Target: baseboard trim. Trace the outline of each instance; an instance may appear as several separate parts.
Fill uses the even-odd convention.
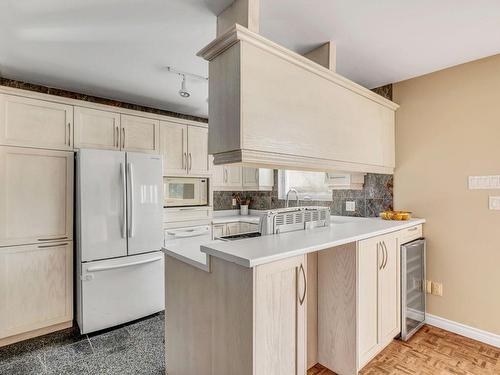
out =
[[[453,321],[437,316],[430,314],[426,314],[426,323],[433,326],[470,338],[478,341],[495,347],[500,348],[500,335],[494,334],[483,330],[468,326],[464,324]]]

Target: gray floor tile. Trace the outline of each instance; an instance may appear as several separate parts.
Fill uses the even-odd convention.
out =
[[[90,336],[90,341],[95,353],[98,355],[106,355],[125,350],[133,343],[133,338],[129,332],[125,327],[123,327],[118,329],[94,336]]]
[[[9,361],[8,363],[4,362],[0,362],[0,374],[5,375],[34,375],[45,374],[45,367],[39,355],[33,355],[31,356],[25,356],[17,360]]]
[[[60,366],[61,367],[47,369],[46,375],[95,375],[90,372],[90,368],[89,364],[92,360],[82,360],[80,361],[67,363]]]
[[[44,360],[48,371],[52,371],[77,362],[90,359],[94,355],[92,347],[88,339],[67,345],[47,348],[44,353]]]

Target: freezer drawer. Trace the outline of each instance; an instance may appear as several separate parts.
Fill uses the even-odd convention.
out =
[[[82,333],[87,333],[110,327],[152,314],[164,310],[164,254],[160,251],[151,253],[93,262],[83,263],[81,275],[81,293],[79,302],[79,325]]]

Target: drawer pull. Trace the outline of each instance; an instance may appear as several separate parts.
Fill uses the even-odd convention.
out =
[[[66,236],[65,237],[51,238],[39,238],[38,241],[52,241],[65,240],[69,237]]]
[[[418,227],[415,227],[408,229],[408,231],[414,231],[418,230]]]
[[[42,245],[36,246],[39,248],[48,248],[59,247],[68,245],[68,243],[59,243],[61,244],[47,245]]]

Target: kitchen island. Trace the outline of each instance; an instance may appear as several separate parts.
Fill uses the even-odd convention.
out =
[[[208,266],[205,271],[167,253],[166,270],[166,330],[168,339],[166,345],[167,370],[169,374],[305,374],[308,369],[318,362],[341,375],[355,374],[400,332],[400,302],[399,245],[422,236],[422,224],[426,221],[417,219],[404,222],[383,221],[379,219],[333,217],[330,227],[312,229],[229,242],[215,241],[205,244],[201,251],[209,256]]]

